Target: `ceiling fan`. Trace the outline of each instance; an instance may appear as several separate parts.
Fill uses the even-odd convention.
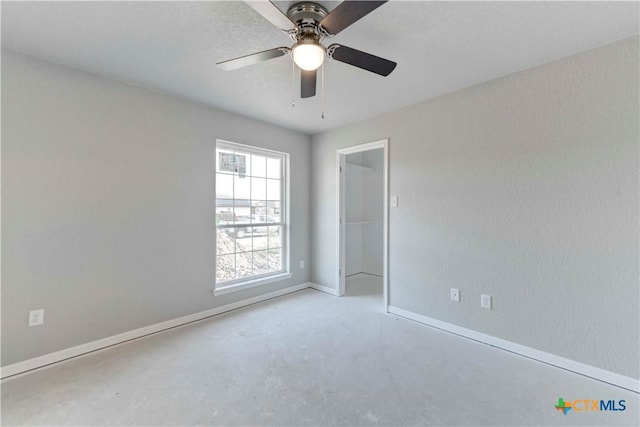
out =
[[[294,43],[291,47],[280,47],[216,63],[221,69],[229,71],[290,54],[294,62],[301,70],[301,98],[315,97],[316,91],[317,70],[323,63],[325,56],[333,59],[386,77],[393,71],[397,64],[392,61],[336,43],[326,47],[321,44],[323,39],[332,37],[385,3],[386,1],[344,1],[329,13],[322,5],[306,1],[294,4],[285,14],[270,1],[247,1],[248,5],[277,27],[289,35]]]

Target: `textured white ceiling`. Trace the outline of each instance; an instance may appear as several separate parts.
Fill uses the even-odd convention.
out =
[[[325,120],[321,118],[322,105],[319,86],[317,97],[302,100],[298,98],[299,82],[295,83],[296,105],[292,109],[292,66],[287,56],[231,72],[216,69],[215,62],[292,43],[287,37],[242,1],[189,2],[2,2],[2,46],[11,49],[142,86],[151,88],[311,134],[370,117],[449,92],[637,34],[639,30],[639,2],[456,2],[390,1],[325,44],[336,42],[399,62],[396,70],[386,78],[331,60],[325,65]],[[277,5],[284,10],[295,2],[278,0]],[[340,3],[320,1],[330,10]]]

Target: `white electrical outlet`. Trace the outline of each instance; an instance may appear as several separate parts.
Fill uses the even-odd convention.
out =
[[[304,269],[305,267],[305,262],[304,260],[300,260],[299,263],[299,267],[300,269]]]
[[[398,206],[398,197],[396,196],[391,196],[391,207],[397,208]]]
[[[44,309],[39,309],[37,310],[32,310],[29,312],[28,325],[30,327],[35,326],[42,325],[44,321]]]
[[[460,290],[455,288],[451,288],[451,300],[455,302],[460,302]]]
[[[491,309],[492,307],[492,298],[490,295],[482,294],[481,295],[481,306],[482,308]]]

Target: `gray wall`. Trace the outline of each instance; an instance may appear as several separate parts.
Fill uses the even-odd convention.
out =
[[[2,52],[2,366],[40,355],[308,281],[308,270],[298,270],[298,259],[309,259],[309,192],[310,144],[308,136],[122,83],[8,51]],[[213,297],[215,224],[214,150],[216,137],[291,153],[291,264],[293,277],[289,280],[220,297]],[[28,310],[45,308],[45,325],[34,328],[27,328]]]
[[[443,96],[362,122],[312,137],[312,281],[325,286],[336,287],[335,150],[390,137],[390,194],[399,196],[399,208],[390,209],[390,305],[632,377],[639,378],[639,214],[639,140],[638,38],[635,37]],[[480,293],[493,295],[494,310],[480,309]],[[449,288],[461,288],[461,304],[451,303]]]

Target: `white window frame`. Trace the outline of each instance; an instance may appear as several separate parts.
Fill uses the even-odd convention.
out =
[[[282,270],[226,281],[218,283],[217,278],[217,271],[214,275],[214,284],[213,289],[214,295],[220,295],[291,278],[289,249],[290,211],[289,195],[290,189],[290,157],[289,153],[217,139],[214,151],[214,183],[217,176],[218,149],[242,151],[249,154],[277,156],[282,158],[281,185],[280,192],[281,196],[280,205],[280,223],[282,234]],[[217,270],[217,241],[218,226],[214,224],[215,229],[214,242],[214,261]],[[258,223],[251,226],[263,226],[274,225],[268,223]],[[217,187],[215,191],[215,212],[217,208]]]

